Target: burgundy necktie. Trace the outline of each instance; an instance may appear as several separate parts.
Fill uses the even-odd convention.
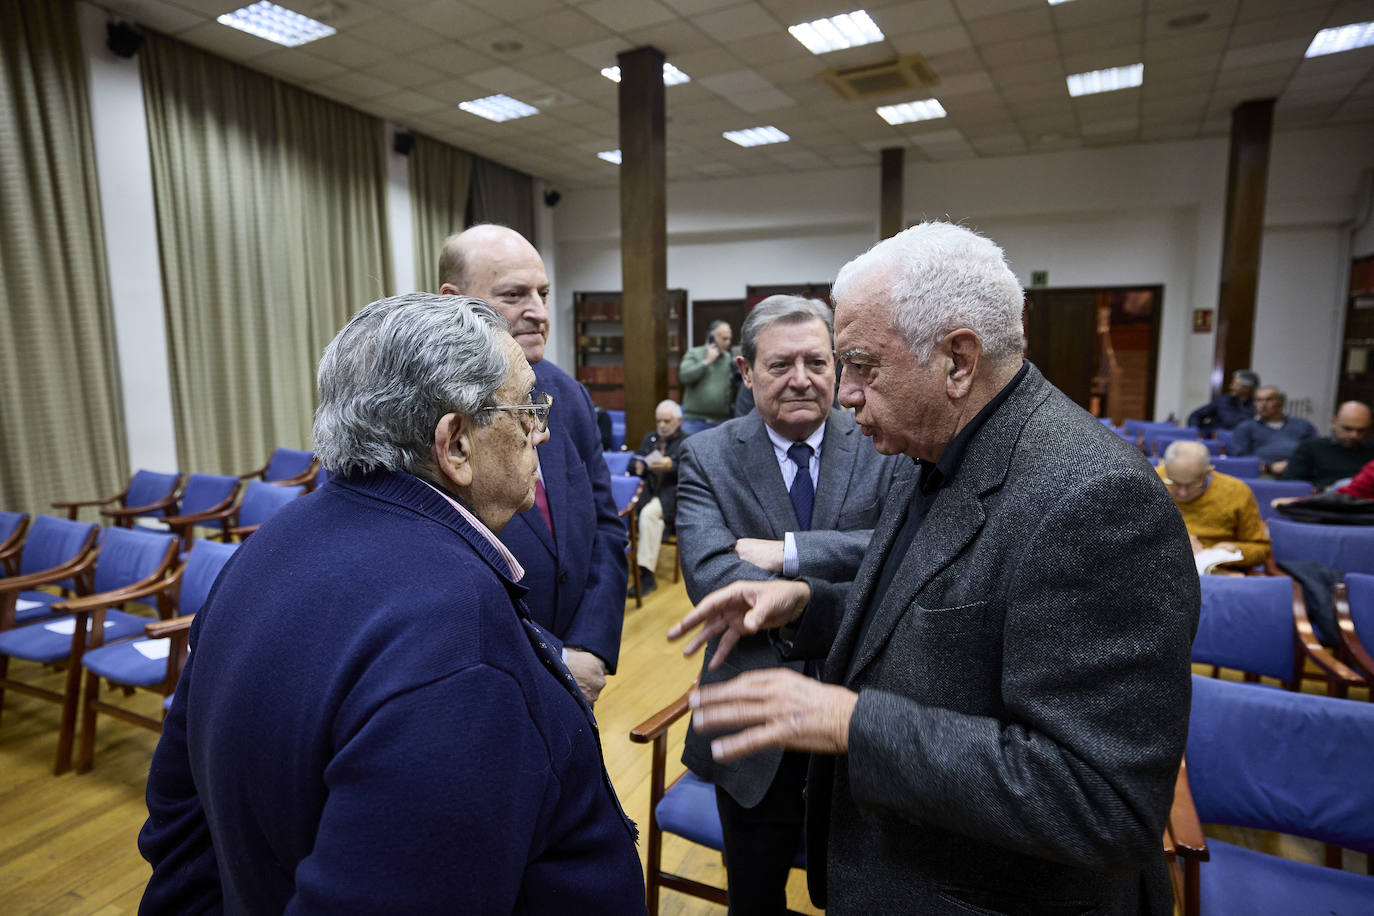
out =
[[[536,505],[545,521],[551,536],[554,536],[554,527],[546,490],[542,482],[542,478],[536,478],[535,497]]]

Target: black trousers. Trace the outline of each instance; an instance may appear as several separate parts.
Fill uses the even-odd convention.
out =
[[[786,884],[792,863],[801,846],[804,818],[804,789],[808,760],[807,754],[785,752],[770,788],[754,808],[744,808],[721,788],[716,789],[717,805],[724,836],[724,855],[728,884],[730,916],[780,916],[786,912]]]

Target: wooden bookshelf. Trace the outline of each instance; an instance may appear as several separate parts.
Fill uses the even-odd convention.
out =
[[[595,404],[606,409],[625,409],[624,379],[625,343],[622,316],[622,293],[618,291],[599,292],[574,292],[573,299],[576,334],[576,378],[587,387]],[[687,290],[668,290],[668,355],[669,397],[680,401],[678,370],[686,339]]]

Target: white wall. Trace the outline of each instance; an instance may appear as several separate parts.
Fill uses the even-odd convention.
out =
[[[1155,412],[1183,414],[1209,397],[1213,335],[1191,333],[1191,310],[1217,306],[1228,142],[1216,139],[940,163],[907,161],[905,219],[948,218],[977,228],[1002,244],[1021,282],[1028,285],[1031,270],[1048,269],[1050,286],[1160,284],[1165,287]],[[1256,327],[1255,368],[1299,398],[1311,398],[1319,414],[1329,411],[1334,384],[1339,320],[1330,309],[1345,287],[1334,279],[1334,263],[1348,263],[1350,230],[1362,171],[1374,165],[1374,125],[1277,134],[1272,149]],[[748,283],[826,281],[840,265],[876,241],[879,177],[875,168],[823,171],[776,177],[676,183],[668,187],[669,285],[686,288],[693,299],[741,297]],[[556,321],[570,322],[573,290],[619,289],[618,204],[615,189],[568,191],[556,214],[561,276]],[[1305,364],[1298,370],[1283,342],[1301,334]],[[1322,306],[1313,311],[1290,307],[1295,290]],[[573,342],[565,340],[554,357],[572,366]]]
[[[387,121],[384,128],[387,147],[387,196],[388,226],[393,266],[394,288],[388,291],[388,295],[396,295],[429,288],[423,285],[428,278],[416,278],[414,259],[414,235],[409,180],[409,158],[395,152],[390,141],[396,126]]]

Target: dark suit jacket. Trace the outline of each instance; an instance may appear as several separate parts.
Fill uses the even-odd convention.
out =
[[[560,638],[566,645],[589,650],[606,662],[610,674],[616,670],[624,612],[624,598],[627,582],[627,532],[611,495],[609,473],[603,457],[594,407],[585,388],[547,359],[533,365],[538,387],[555,397],[549,423],[549,438],[537,451],[555,528],[552,536],[537,507],[514,516],[499,535],[526,571],[521,583],[530,590],[524,599],[534,620]]]
[[[1015,912],[1168,914],[1172,904],[1160,841],[1187,732],[1190,689],[1189,653],[1200,605],[1199,585],[1182,519],[1149,462],[1059,392],[1034,367],[973,438],[949,486],[939,492],[905,558],[888,555],[916,485],[894,487],[852,587],[812,580],[813,597],[796,630],[793,655],[825,654],[824,679],[859,692],[845,757],[815,756],[808,782],[808,860],[813,896],[824,900],[828,881],[830,914]],[[890,562],[901,562],[886,594],[875,608],[869,602],[881,569]],[[860,643],[865,615],[874,616]]]
[[[659,497],[664,519],[670,528],[675,524],[680,451],[687,437],[680,428],[664,443],[664,454],[674,462],[669,470],[660,474],[645,466],[643,475],[646,490],[639,503],[641,509],[652,498]],[[646,456],[657,449],[662,438],[656,430],[645,434],[639,448],[634,454],[638,456]],[[632,460],[631,465],[632,473],[635,466]]]
[[[844,582],[852,578],[860,563],[889,488],[910,478],[914,469],[908,458],[881,456],[859,431],[848,411],[831,410],[823,436],[811,531],[801,532],[763,421],[757,412],[690,436],[683,447],[679,478],[678,537],[687,592],[694,603],[713,590],[737,580],[774,578],[772,574],[739,558],[732,548],[739,537],[751,537],[781,540],[788,530],[795,533],[800,571],[807,575]],[[721,787],[747,808],[756,805],[770,786],[782,757],[781,750],[768,751],[735,763],[720,764],[711,759],[709,739],[689,729],[683,760],[697,775]],[[714,653],[714,641],[706,650],[701,679],[704,684],[728,679],[742,671],[786,664],[765,634],[741,640],[721,668],[710,672],[704,667]],[[801,661],[790,665],[801,671]]]

